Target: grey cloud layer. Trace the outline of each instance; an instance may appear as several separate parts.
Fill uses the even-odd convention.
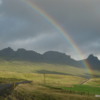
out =
[[[38,13],[27,4],[26,3],[21,1],[22,0],[0,0],[0,49],[1,49],[5,47],[10,46],[16,49],[20,47],[23,47],[27,49],[32,49],[42,53],[43,52],[49,50],[56,50],[71,54],[72,56],[73,57],[79,59],[72,48],[63,36],[62,36],[58,30]],[[99,3],[100,5],[100,0],[51,0],[30,0],[37,4],[40,8],[44,10],[53,18],[58,22],[59,22],[62,27],[64,27],[64,28],[75,41],[79,48],[87,55],[90,53],[94,53],[94,54],[99,56],[100,55],[99,51],[100,47],[99,45],[100,39],[99,40],[100,34],[100,8]]]
[[[88,54],[91,52],[96,54],[96,52],[99,52],[100,46],[98,45],[97,45],[100,41],[100,8],[99,3],[100,5],[100,0],[32,0],[49,14],[57,20],[68,32],[82,50]]]

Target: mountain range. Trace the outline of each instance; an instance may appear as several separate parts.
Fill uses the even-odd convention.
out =
[[[0,50],[0,59],[3,60],[11,61],[12,60],[23,61],[38,62],[52,63],[55,64],[64,64],[73,66],[78,67],[85,67],[85,64],[84,66],[83,62],[87,62],[90,66],[91,68],[96,70],[100,70],[100,60],[92,54],[88,56],[88,58],[81,60],[78,61],[73,59],[68,55],[67,55],[64,53],[59,52],[55,51],[50,51],[43,53],[45,54],[40,54],[34,51],[30,50],[26,50],[22,48],[17,50],[18,51],[15,51],[11,48],[10,47]]]

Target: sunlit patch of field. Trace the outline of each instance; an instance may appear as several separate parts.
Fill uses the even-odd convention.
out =
[[[85,69],[71,66],[67,65],[54,64],[40,63],[25,62],[21,61],[0,61],[0,71],[8,71],[13,72],[28,73],[38,73],[36,72],[41,73],[42,72],[43,74],[43,70],[45,73],[46,71],[52,74],[56,73],[61,74],[67,74],[72,75],[85,76],[87,72],[86,71]]]
[[[93,78],[85,84],[88,84],[86,85],[96,86],[100,87],[100,78]]]
[[[10,95],[5,98],[4,97],[0,97],[0,100],[99,100],[99,98],[96,98],[95,95],[90,95],[91,93],[91,88],[88,86],[86,87],[83,85],[78,85],[76,84],[80,84],[86,80],[85,78],[76,76],[66,75],[50,74],[46,74],[30,73],[24,73],[12,72],[4,71],[0,71],[0,83],[12,83],[26,80],[30,80],[33,82],[29,84],[24,84],[18,85]],[[90,90],[89,91],[89,95],[85,93],[86,89]],[[89,85],[89,82],[85,83]],[[84,89],[84,91],[83,92],[83,87],[85,87]],[[95,78],[98,80],[99,80],[99,78]],[[75,86],[78,86],[74,88],[73,87]],[[94,89],[98,88],[99,89],[98,87],[94,88]],[[72,87],[73,89],[71,90]],[[79,92],[76,92],[77,91]]]
[[[85,78],[81,77],[74,76],[68,75],[64,75],[50,74],[44,74],[30,73],[24,73],[10,72],[6,72],[0,71],[0,78],[1,80],[0,81],[3,82],[7,83],[8,81],[8,83],[12,81],[13,83],[15,79],[16,80],[20,80],[18,81],[25,80],[30,80],[34,82],[34,83],[38,83],[42,84],[46,83],[45,84],[57,85],[60,86],[58,85],[62,86],[60,85],[65,86],[76,84],[79,84],[86,80]]]
[[[9,99],[14,100],[99,100],[99,98],[97,98],[93,95],[87,95],[79,94],[71,93],[67,91],[64,91],[59,89],[55,89],[43,86],[44,85],[36,84],[34,82],[30,84],[22,84],[16,87],[12,94],[7,97],[6,99],[1,99],[4,100],[11,100]]]
[[[100,89],[100,78],[91,78],[89,81],[87,78],[83,77],[86,73],[86,69],[85,71],[84,69],[71,66],[63,65],[52,64],[40,63],[25,62],[13,61],[10,62],[6,61],[2,61],[1,63],[0,61],[0,82],[1,84],[8,83],[13,83],[21,81],[24,81],[28,80],[33,82],[30,84],[22,84],[17,86],[12,93],[12,94],[5,98],[1,97],[0,96],[0,100],[99,100],[100,98],[96,98],[95,95],[93,95],[84,94],[87,88],[90,91],[87,91],[91,94],[91,87],[97,91],[94,93],[98,93],[98,89]],[[95,75],[99,75],[99,71],[98,73]],[[84,87],[84,91],[82,91],[83,89]]]
[[[97,94],[100,95],[100,88],[99,87],[95,87],[87,85],[75,85],[72,87],[63,87],[63,89],[68,91],[68,90],[73,92],[74,93],[86,94],[90,95],[88,94],[95,95]]]

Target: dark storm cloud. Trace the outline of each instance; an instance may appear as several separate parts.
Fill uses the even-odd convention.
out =
[[[100,8],[99,3],[100,5],[100,0],[32,0],[38,5],[54,18],[64,27],[67,32],[68,30],[69,35],[74,39],[76,43],[79,47],[83,51],[89,54],[91,52],[97,54],[98,51],[99,53],[100,46],[95,44],[98,44],[100,41],[99,36],[100,38]],[[95,51],[94,49],[95,47]]]
[[[21,4],[23,3],[19,1],[21,0],[4,0],[3,3],[2,8],[1,6],[2,10],[2,13],[0,14],[4,13],[5,14],[1,16],[0,19],[0,36],[1,34],[0,38],[4,41],[11,40],[22,39],[29,38],[29,37],[38,35],[42,32],[47,32],[45,31],[51,30],[52,32],[52,27],[37,13],[33,10],[32,9],[28,9],[30,8],[24,5],[26,4]]]
[[[6,47],[9,46],[13,47],[15,49],[19,48],[23,48],[35,50],[38,52],[42,53],[49,50],[56,50],[64,52],[69,50],[64,46],[66,46],[66,42],[63,38],[59,33],[57,33],[56,29],[51,24],[35,11],[33,9],[29,9],[31,8],[25,5],[27,4],[21,2],[18,0],[4,0],[1,9],[2,9],[1,12],[2,12],[0,18],[0,47],[1,49]]]
[[[58,50],[59,51],[65,52],[69,50],[70,52],[69,47],[71,46],[68,43],[66,47],[66,41],[63,39],[63,37],[61,37],[58,33],[51,34],[49,33],[48,35],[46,32],[45,34],[42,34],[34,38],[35,37],[27,38],[26,40],[17,40],[17,41],[15,41],[13,43],[11,42],[8,44],[11,45],[13,47],[16,46],[16,48],[20,47],[20,48],[23,46],[24,48],[31,49],[41,53],[44,53],[45,51],[54,50],[56,51]],[[69,45],[69,47],[67,47]],[[31,45],[31,48],[30,45]],[[41,48],[41,51],[40,48]]]
[[[25,1],[23,0],[0,0],[0,49],[9,46],[13,47],[15,49],[20,48],[18,47],[35,50],[42,53],[45,51],[52,50],[56,50],[67,53],[72,55],[72,57],[79,59],[79,58],[72,48],[68,42],[52,24],[46,19],[33,9],[29,5],[22,1]],[[100,38],[99,40],[100,34],[100,8],[99,3],[100,5],[100,0],[30,0],[32,1],[41,9],[42,9],[58,22],[68,33],[73,39],[76,43],[79,48],[87,55],[90,53],[93,53],[99,57],[100,53],[99,54],[100,45],[99,47]]]

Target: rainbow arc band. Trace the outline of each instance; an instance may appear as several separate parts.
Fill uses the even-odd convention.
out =
[[[74,40],[68,33],[56,20],[57,19],[55,19],[51,16],[44,10],[42,9],[35,3],[34,2],[33,0],[21,0],[22,2],[23,3],[24,3],[32,9],[46,20],[48,21],[46,22],[48,22],[61,34],[62,34],[67,41],[70,45],[72,48],[76,53],[79,57],[84,58],[84,54],[83,53],[81,49],[80,51],[80,49],[77,45]],[[86,68],[86,72],[90,74],[92,79],[93,76],[91,76],[95,74],[94,73],[92,69],[90,64],[86,61],[81,62],[83,63],[83,64]]]

